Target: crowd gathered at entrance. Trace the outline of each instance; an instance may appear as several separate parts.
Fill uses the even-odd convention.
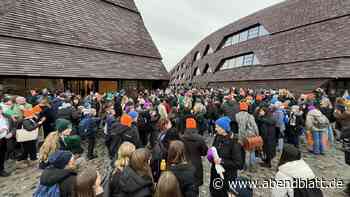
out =
[[[247,178],[240,176],[240,171],[256,172],[258,168],[273,168],[272,161],[276,156],[280,156],[275,177],[276,180],[306,179],[311,181],[317,178],[313,171],[303,159],[300,150],[305,143],[310,153],[322,157],[337,141],[342,142],[346,163],[350,165],[350,95],[336,95],[334,91],[326,92],[320,88],[307,94],[295,95],[286,89],[274,90],[269,89],[259,90],[237,88],[223,89],[176,89],[170,88],[163,90],[121,91],[102,94],[92,92],[88,95],[83,97],[67,91],[31,90],[29,97],[1,94],[0,113],[0,177],[12,176],[5,168],[6,159],[16,160],[16,168],[39,168],[42,172],[33,196],[38,197],[93,197],[97,196],[114,197],[167,197],[199,197],[204,178],[202,159],[211,163],[210,176],[210,195],[214,197],[237,196],[253,196],[253,187],[232,187],[228,181],[241,181]],[[107,150],[110,169],[109,173],[102,175],[91,166],[81,169],[79,165],[81,159],[92,160],[98,158],[95,148],[99,138],[103,138],[104,146]],[[276,197],[323,196],[321,189],[273,187],[270,195]],[[219,179],[224,181],[220,188],[214,182]],[[87,143],[87,148],[83,148],[82,143]]]

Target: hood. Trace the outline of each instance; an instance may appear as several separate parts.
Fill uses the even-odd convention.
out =
[[[315,178],[315,175],[312,170],[306,162],[302,159],[300,160],[298,160],[290,162],[284,164],[279,167],[279,171],[289,177],[296,178],[300,178],[304,180],[307,179],[311,179]]]
[[[112,133],[113,134],[117,134],[115,135],[123,133],[127,130],[130,129],[132,129],[126,126],[121,124],[122,123],[117,122],[113,124],[111,129]]]
[[[59,183],[63,182],[66,179],[71,176],[76,176],[76,173],[70,170],[63,169],[49,168],[44,170],[40,178],[40,184],[46,186],[52,186]]]
[[[182,178],[183,181],[188,180],[192,180],[194,178],[193,176],[195,172],[195,170],[193,166],[189,164],[177,164],[179,165],[170,166],[169,169],[172,172],[177,176],[175,177],[181,177],[179,181],[180,182]]]
[[[120,186],[124,192],[129,193],[133,193],[143,188],[148,187],[152,187],[153,184],[151,179],[149,178],[142,177],[136,174],[136,173],[132,168],[128,167],[126,167],[122,172],[120,175],[120,182],[119,180]]]
[[[196,129],[185,129],[185,131],[183,137],[183,138],[191,141],[195,141],[199,140],[200,136],[199,137],[198,130]]]

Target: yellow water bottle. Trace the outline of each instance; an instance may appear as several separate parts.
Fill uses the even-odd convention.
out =
[[[166,169],[166,163],[165,159],[163,159],[160,164],[160,169],[161,171],[165,171]]]

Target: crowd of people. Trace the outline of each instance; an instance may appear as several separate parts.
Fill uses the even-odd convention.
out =
[[[32,89],[28,97],[2,94],[0,106],[0,177],[10,176],[4,166],[6,159],[16,159],[16,168],[38,167],[43,171],[33,196],[38,197],[93,197],[97,196],[116,197],[128,196],[133,197],[163,197],[167,196],[182,197],[199,197],[204,178],[202,160],[205,156],[211,165],[210,174],[210,193],[212,197],[239,196],[253,196],[252,188],[234,188],[227,183],[244,179],[238,172],[242,171],[257,172],[257,167],[273,168],[272,161],[276,155],[280,156],[277,168],[276,180],[292,180],[296,178],[313,180],[317,177],[301,155],[301,143],[305,142],[310,153],[320,157],[339,140],[343,142],[346,163],[350,165],[350,96],[337,95],[331,90],[328,95],[320,88],[308,94],[294,95],[286,89],[274,90],[258,90],[237,88],[223,89],[178,89],[170,88],[163,90],[121,91],[102,94],[92,92],[84,97],[67,91],[50,92],[47,88],[39,92]],[[93,160],[100,156],[94,151],[98,138],[103,138],[110,162],[110,172],[103,176],[91,166],[78,170],[81,159]],[[295,197],[302,196],[306,193],[310,196],[322,196],[321,189],[291,188],[274,187],[271,193],[272,197]],[[224,180],[222,187],[218,188],[212,183],[219,178]],[[82,142],[87,143],[87,150],[82,149]],[[212,143],[208,143],[208,139],[213,139]]]

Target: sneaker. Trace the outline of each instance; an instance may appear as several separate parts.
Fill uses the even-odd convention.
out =
[[[4,171],[0,171],[0,177],[7,177],[11,175],[11,174],[3,170]]]

